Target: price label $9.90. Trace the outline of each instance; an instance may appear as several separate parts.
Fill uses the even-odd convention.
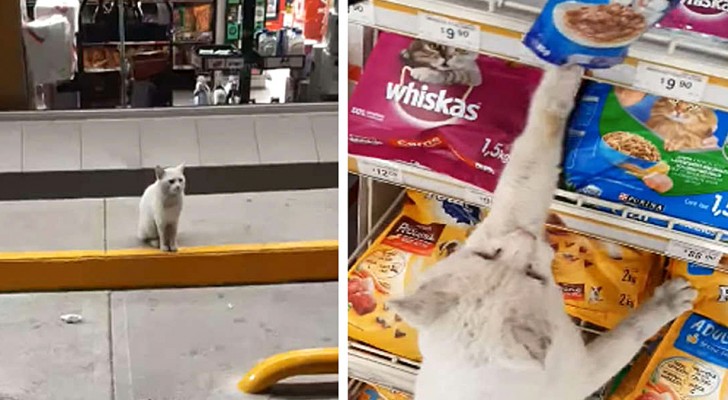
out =
[[[369,1],[364,1],[349,7],[349,11],[348,15],[349,21],[362,25],[375,25],[375,13],[373,4]]]
[[[480,28],[476,25],[457,21],[442,17],[420,12],[418,15],[418,37],[427,40],[444,45],[461,48],[473,51],[478,51],[480,47]]]
[[[707,76],[692,73],[647,63],[641,62],[637,65],[635,80],[632,87],[654,94],[686,101],[696,103],[701,101],[707,86],[708,80]]]

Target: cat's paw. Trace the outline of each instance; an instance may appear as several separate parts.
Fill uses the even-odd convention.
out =
[[[432,83],[434,72],[428,68],[423,67],[419,67],[411,70],[410,74],[412,78],[420,82]]]
[[[683,313],[692,309],[693,303],[697,297],[698,293],[690,284],[688,281],[682,278],[674,278],[658,287],[655,291],[652,301],[657,305],[664,308],[669,314],[671,318],[675,318]]]
[[[178,249],[174,246],[166,245],[161,245],[160,248],[161,251],[166,252],[176,252],[177,250]]]
[[[549,111],[560,116],[568,116],[572,110],[578,90],[581,85],[584,69],[577,65],[569,65],[571,66],[552,67],[548,68],[544,75],[542,83],[546,94],[548,98],[547,106]]]

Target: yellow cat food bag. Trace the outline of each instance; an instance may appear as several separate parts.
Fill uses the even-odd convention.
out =
[[[722,325],[728,326],[728,274],[720,271],[679,260],[670,260],[669,274],[674,277],[682,277],[689,281],[694,288],[698,291],[698,297],[695,302],[693,310],[698,313],[712,319]]]
[[[728,400],[728,328],[697,313],[686,313],[676,320],[658,347],[633,390],[621,397],[613,396],[609,400]]]
[[[417,332],[386,306],[388,299],[402,296],[421,273],[456,250],[464,241],[469,233],[482,218],[482,212],[478,207],[466,205],[430,194],[408,191],[402,210],[350,270],[348,281],[348,329],[349,337],[405,358],[416,360],[421,359],[417,344]]]
[[[630,248],[588,237],[557,228],[561,223],[557,216],[552,215],[549,221],[550,226],[547,230],[547,239],[555,251],[552,269],[555,281],[562,289],[566,312],[573,317],[604,328],[612,329],[633,309],[641,303],[662,280],[661,275],[664,258],[653,253]]]
[[[402,392],[395,391],[376,385],[369,384],[365,384],[362,388],[358,393],[357,400],[411,400],[414,398]]]

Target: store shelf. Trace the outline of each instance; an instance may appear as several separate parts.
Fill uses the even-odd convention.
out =
[[[481,52],[527,64],[540,66],[544,63],[522,45],[521,38],[530,27],[544,4],[543,0],[508,0],[494,12],[488,12],[485,1],[472,0],[466,1],[428,0],[373,0],[373,19],[362,23],[384,30],[411,36],[418,36],[418,14],[422,12],[446,17],[479,26],[481,31],[480,46]],[[703,104],[728,110],[728,47],[695,38],[684,38],[657,30],[652,30],[630,48],[629,56],[624,64],[609,69],[592,71],[594,79],[629,86],[634,82],[637,62],[647,62],[708,76],[708,84],[703,97]]]
[[[395,356],[372,347],[357,342],[349,341],[348,348],[348,376],[357,380],[382,386],[388,388],[410,393],[414,392],[415,381],[419,366],[418,364],[408,361],[400,359]]]
[[[102,73],[115,72],[119,72],[120,68],[118,67],[114,67],[116,68],[84,68],[84,73]]]
[[[675,245],[684,244],[703,250],[721,253],[719,263],[716,268],[728,271],[728,233],[715,228],[627,206],[561,190],[556,193],[551,209],[560,216],[568,229],[590,235],[677,258],[693,261],[674,251]],[[399,163],[352,155],[348,156],[348,168],[350,172],[396,185],[441,195],[467,203],[482,206],[489,205],[492,194],[442,174]],[[698,231],[694,233],[684,232],[685,228]],[[384,172],[383,176],[376,174],[377,168]]]

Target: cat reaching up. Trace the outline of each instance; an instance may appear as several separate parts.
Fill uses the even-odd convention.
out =
[[[418,331],[419,347],[423,360],[415,388],[415,400],[451,398],[461,400],[583,400],[601,387],[633,358],[643,343],[668,322],[689,309],[697,294],[685,280],[670,280],[656,290],[654,296],[626,318],[618,327],[585,345],[579,329],[564,312],[561,290],[555,283],[551,271],[553,251],[545,239],[544,225],[557,183],[564,131],[583,72],[579,66],[547,69],[532,101],[525,129],[512,148],[511,157],[499,181],[490,213],[459,249],[423,274],[418,286],[403,298],[390,300],[389,305]]]
[[[171,252],[177,251],[177,235],[180,215],[182,208],[185,188],[184,163],[175,167],[165,169],[159,166],[155,167],[156,181],[146,188],[141,198],[139,206],[139,215],[138,236],[140,240],[151,243],[158,240],[158,246],[162,251]]]

